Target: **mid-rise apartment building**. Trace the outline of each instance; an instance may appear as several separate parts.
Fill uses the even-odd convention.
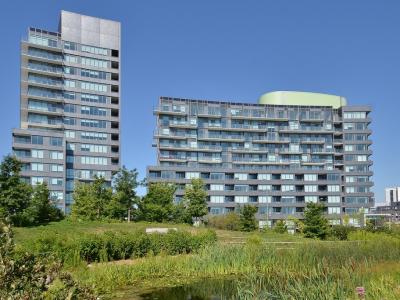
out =
[[[72,203],[72,192],[76,181],[90,181],[96,176],[103,176],[109,183],[113,172],[119,168],[120,160],[120,62],[121,55],[120,40],[120,22],[113,21],[62,11],[57,32],[30,27],[27,38],[21,41],[20,128],[13,130],[13,152],[23,163],[22,177],[31,184],[46,182],[51,192],[51,198],[59,208],[68,213]]]
[[[261,226],[269,226],[279,219],[285,219],[289,216],[302,217],[307,202],[320,202],[325,204],[327,208],[326,212],[332,224],[339,224],[344,214],[354,215],[360,212],[367,212],[374,204],[371,179],[372,173],[370,116],[371,108],[367,106],[348,106],[345,98],[331,95],[299,92],[272,92],[260,97],[258,104],[196,100],[161,97],[155,111],[157,126],[154,137],[154,145],[157,150],[157,165],[148,167],[147,173],[148,182],[174,182],[178,188],[175,196],[177,203],[182,199],[185,185],[193,178],[203,178],[208,192],[209,214],[221,214],[235,210],[238,205],[251,204],[258,207],[257,215]]]

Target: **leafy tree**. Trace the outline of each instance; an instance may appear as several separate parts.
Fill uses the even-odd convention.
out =
[[[137,169],[129,170],[124,166],[123,166],[114,177],[114,187],[116,192],[115,196],[116,202],[120,204],[123,209],[127,212],[127,219],[129,223],[131,219],[131,211],[134,205],[137,204],[136,188],[139,186],[138,177],[138,172],[135,170]]]
[[[278,220],[274,227],[274,231],[277,233],[282,233],[280,234],[287,233],[287,227],[284,221],[282,220]]]
[[[29,205],[31,198],[32,190],[31,186],[21,181],[20,175],[22,164],[13,156],[9,155],[5,157],[0,165],[0,217],[9,217],[14,224],[18,224],[20,221],[22,213]]]
[[[329,235],[329,230],[328,221],[323,214],[325,206],[322,204],[312,203],[308,203],[304,215],[304,236],[308,238],[313,238],[324,239]]]
[[[184,195],[184,201],[187,206],[187,212],[189,216],[190,216],[192,220],[199,221],[202,217],[208,213],[207,205],[206,200],[207,194],[204,187],[204,183],[202,179],[192,179],[191,184],[186,187]]]
[[[61,211],[52,204],[49,199],[50,193],[45,183],[36,185],[33,189],[33,195],[28,207],[23,211],[21,221],[23,226],[29,226],[43,224],[53,221],[58,221],[63,219],[63,215]]]
[[[140,212],[140,218],[147,221],[152,222],[160,222],[171,221],[173,218],[174,210],[173,197],[176,190],[176,186],[168,183],[150,183],[148,187],[148,192],[141,200],[138,205]]]
[[[73,196],[74,198],[74,203],[72,207],[72,217],[78,217],[85,218],[91,220],[100,219],[105,217],[109,217],[110,213],[109,208],[110,203],[112,200],[112,192],[111,188],[106,186],[105,179],[102,177],[99,178],[97,176],[92,183],[78,183],[75,188]]]
[[[240,230],[243,231],[253,231],[257,229],[257,225],[256,221],[255,214],[257,211],[257,207],[250,205],[243,205],[245,206],[239,208],[240,226]]]
[[[91,300],[97,299],[92,290],[76,282],[69,273],[61,272],[62,264],[51,256],[40,257],[27,253],[16,253],[13,237],[13,233],[9,224],[3,220],[0,220],[0,299],[87,299]]]

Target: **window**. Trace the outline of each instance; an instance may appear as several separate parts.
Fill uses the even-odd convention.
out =
[[[213,191],[223,191],[224,189],[224,185],[222,184],[211,184],[210,186],[210,190]]]
[[[340,179],[340,175],[338,174],[327,174],[327,180],[330,181],[339,181]]]
[[[94,59],[93,58],[81,57],[81,64],[84,65],[96,67],[103,68],[107,68],[108,66],[108,61],[104,60]]]
[[[63,192],[55,191],[51,191],[50,194],[50,199],[53,201],[58,201],[63,200]]]
[[[185,179],[196,179],[200,178],[200,173],[198,172],[186,172],[185,175]]]
[[[281,177],[282,180],[293,180],[294,178],[294,174],[282,174]]]
[[[75,88],[76,86],[76,82],[73,80],[65,79],[64,82],[64,86],[70,88]]]
[[[75,131],[67,130],[65,132],[65,137],[68,138],[73,138],[74,140],[75,136]]]
[[[213,203],[224,203],[224,196],[210,196],[210,202]]]
[[[293,185],[282,185],[281,187],[281,191],[284,192],[291,192],[295,191],[295,186]]]
[[[96,120],[82,119],[81,122],[81,126],[89,127],[102,128],[106,128],[107,126],[107,121],[101,120]]]
[[[235,203],[248,203],[248,196],[235,196],[235,200],[234,198]]]
[[[271,203],[271,198],[273,197],[269,196],[258,196],[258,202],[261,203]]]
[[[340,190],[340,186],[338,185],[328,185],[327,188],[328,192],[339,192]]]
[[[345,145],[344,148],[345,151],[348,152],[354,151],[354,145]]]
[[[318,201],[318,197],[316,196],[305,196],[304,201],[305,199],[305,203],[317,203]]]
[[[340,207],[328,207],[328,214],[340,214]]]
[[[347,193],[355,193],[355,187],[347,187],[345,188],[346,192]]]
[[[31,170],[34,171],[40,171],[40,172],[44,170],[44,165],[40,163],[31,163]]]
[[[51,167],[51,171],[54,172],[63,172],[64,167],[62,166],[64,165],[56,164],[52,164]]]
[[[59,160],[63,159],[63,152],[55,151],[51,151],[50,154],[50,158],[53,159]]]
[[[234,185],[234,190],[237,191],[247,191],[249,190],[249,186],[247,185]]]
[[[104,48],[96,47],[93,46],[81,45],[81,50],[82,52],[86,52],[99,55],[104,55],[104,56],[108,55],[108,50]]]
[[[78,63],[78,56],[67,54],[65,54],[64,57],[65,61],[72,63]]]
[[[108,85],[95,83],[89,82],[81,81],[81,88],[83,89],[95,91],[102,92],[107,92],[108,88]]]
[[[317,174],[304,174],[304,181],[317,181]]]
[[[74,52],[77,48],[77,44],[73,42],[71,42],[65,41],[64,44],[64,49],[70,50],[74,50]]]
[[[99,95],[85,94],[81,94],[81,101],[97,103],[107,103],[107,97],[103,95]]]
[[[73,126],[76,125],[76,119],[71,117],[64,117],[63,122],[65,125],[69,125]]]
[[[82,164],[99,165],[105,165],[109,164],[106,162],[108,161],[106,157],[98,157],[82,156],[81,158],[81,162]]]
[[[355,182],[355,177],[353,176],[347,176],[346,175],[345,180],[347,183],[351,183]]]
[[[107,140],[107,135],[106,133],[90,132],[81,132],[81,137],[82,139],[97,140]]]
[[[346,119],[362,119],[366,118],[366,112],[345,112],[343,116],[345,120]]]
[[[235,173],[234,175],[234,179],[239,180],[247,180],[248,174],[240,173]]]
[[[271,180],[271,174],[258,174],[257,177],[258,180]]]
[[[341,201],[341,200],[340,196],[328,196],[328,203],[340,203]]]
[[[272,189],[272,186],[270,185],[258,185],[258,190],[269,191],[273,190]]]
[[[103,80],[107,79],[107,74],[106,72],[90,70],[85,69],[81,69],[81,76],[86,77],[92,78],[103,79]]]
[[[96,153],[107,153],[107,146],[103,145],[85,144],[81,144],[81,151],[91,152]]]
[[[34,158],[43,158],[44,156],[44,152],[45,151],[41,150],[32,149],[31,152],[31,157]]]
[[[34,185],[40,184],[44,183],[44,178],[42,177],[31,177],[31,184]]]
[[[317,192],[318,188],[318,186],[316,185],[305,185],[304,188],[305,192]]]
[[[74,151],[75,149],[75,144],[71,143],[66,143],[66,149],[69,150]]]
[[[32,144],[41,144],[42,146],[43,142],[43,136],[34,136],[34,134],[31,138],[32,142]]]
[[[93,115],[102,116],[106,116],[108,110],[104,108],[92,107],[86,106],[82,106],[81,109],[81,113],[84,114]]]
[[[57,47],[58,45],[57,40],[48,38],[43,36],[31,35],[29,37],[29,42],[40,45],[50,47]]]
[[[210,173],[210,179],[215,180],[223,180],[224,178],[224,173]]]
[[[61,178],[51,178],[50,180],[50,184],[52,185],[61,186],[63,185],[63,179]]]
[[[56,137],[51,137],[50,140],[50,145],[55,146],[62,146],[62,138]]]

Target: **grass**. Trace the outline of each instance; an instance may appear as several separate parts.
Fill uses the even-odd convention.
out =
[[[324,242],[305,239],[300,236],[267,232],[248,233],[220,230],[216,230],[219,243],[205,247],[196,253],[170,256],[163,253],[154,257],[150,252],[148,256],[118,263],[104,263],[69,265],[65,266],[78,281],[92,287],[102,295],[114,296],[119,291],[124,291],[128,286],[128,291],[144,291],[150,289],[193,283],[203,278],[233,278],[237,289],[235,299],[340,299],[359,299],[355,292],[357,286],[366,287],[366,299],[400,299],[400,264],[398,260],[400,256],[400,237],[395,235],[355,232],[350,234],[350,241],[332,241]],[[142,231],[147,227],[176,227],[182,230],[196,232],[203,231],[186,225],[139,223],[120,223],[86,222],[74,223],[69,220],[34,228],[14,228],[17,247],[29,247],[30,243],[47,235],[56,235],[68,240],[90,233],[100,234],[107,231],[126,232]]]

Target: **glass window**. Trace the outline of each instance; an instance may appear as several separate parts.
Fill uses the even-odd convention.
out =
[[[248,203],[248,196],[235,196],[234,200],[236,204],[237,203]]]
[[[210,186],[210,190],[213,191],[223,191],[224,189],[224,185],[222,184],[211,184]]]
[[[198,172],[186,172],[185,175],[185,179],[196,179],[200,178],[200,173]]]
[[[62,186],[63,184],[63,179],[61,178],[51,178],[50,180],[50,184],[53,185]]]
[[[63,159],[63,152],[55,151],[51,151],[50,154],[51,159],[59,160]]]
[[[44,156],[44,152],[43,150],[39,150],[33,149],[31,150],[32,156],[31,154],[32,158],[43,158]]]
[[[327,188],[328,192],[339,192],[340,190],[340,186],[338,185],[328,185]]]
[[[328,207],[328,214],[340,214],[340,207]]]
[[[304,174],[304,181],[317,181],[317,174]]]
[[[271,180],[271,174],[258,174],[257,177],[258,180]]]
[[[317,192],[318,188],[318,186],[316,185],[305,185],[304,188],[305,192]]]
[[[341,197],[339,196],[328,196],[328,203],[341,203]]]
[[[31,170],[34,171],[43,171],[44,169],[44,165],[40,163],[31,163]]]
[[[210,196],[210,202],[213,203],[224,203],[224,196]]]

